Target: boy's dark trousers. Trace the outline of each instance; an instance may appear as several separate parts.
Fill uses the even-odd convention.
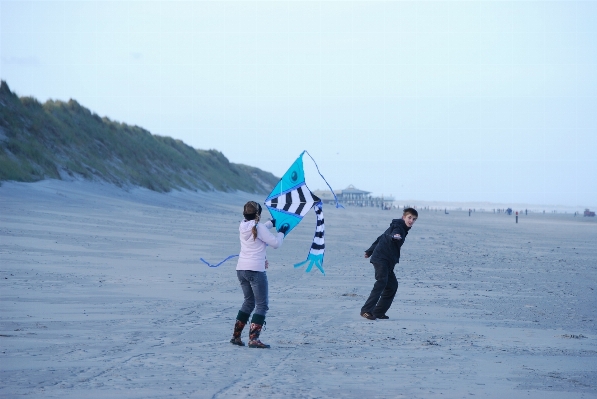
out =
[[[384,262],[379,262],[372,265],[375,267],[375,277],[376,281],[371,292],[369,297],[362,308],[360,313],[367,312],[377,317],[384,315],[390,308],[398,288],[398,282],[394,272],[394,267]]]

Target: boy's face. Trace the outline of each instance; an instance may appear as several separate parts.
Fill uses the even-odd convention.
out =
[[[411,228],[414,224],[417,219],[417,217],[409,213],[405,214],[404,214],[402,218],[404,220],[407,227]]]

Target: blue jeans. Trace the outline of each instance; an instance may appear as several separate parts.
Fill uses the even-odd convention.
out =
[[[244,301],[240,310],[245,313],[250,314],[255,310],[255,314],[257,314],[265,316],[268,309],[268,284],[266,272],[262,272],[247,270],[237,270],[237,274],[244,296]]]

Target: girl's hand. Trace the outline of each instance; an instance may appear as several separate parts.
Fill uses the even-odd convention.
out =
[[[265,269],[268,269],[269,265],[269,264],[268,260],[265,260]]]

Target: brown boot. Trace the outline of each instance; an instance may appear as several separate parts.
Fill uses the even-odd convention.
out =
[[[265,316],[254,314],[250,325],[249,340],[249,348],[270,348],[270,345],[264,344],[259,340],[260,334],[265,323]]]
[[[242,342],[241,337],[242,332],[249,318],[249,314],[239,311],[235,324],[232,339],[231,337],[230,343],[240,346],[245,346],[244,342]]]

